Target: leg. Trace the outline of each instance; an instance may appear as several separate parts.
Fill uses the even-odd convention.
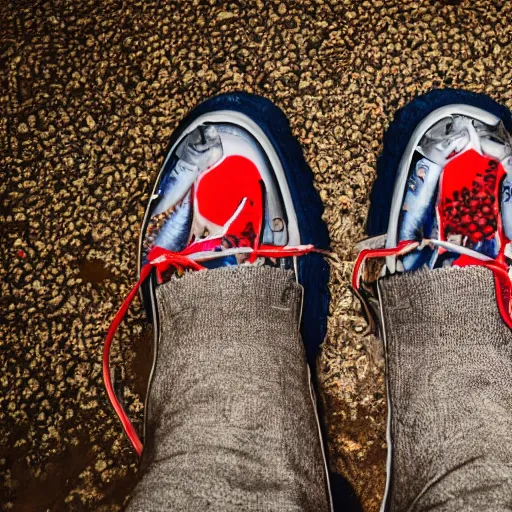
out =
[[[383,280],[381,284],[387,345],[392,438],[393,444],[391,510],[395,511],[499,511],[510,510],[512,499],[512,335],[497,310],[492,272],[483,268],[471,267],[467,269],[445,269],[407,274]]]
[[[510,144],[511,112],[486,97],[462,91],[434,91],[417,99],[403,109],[387,132],[383,154],[379,161],[369,220],[369,235],[377,235],[387,225],[385,241],[380,237],[371,240],[372,248],[360,254],[356,267],[359,271],[366,258],[387,257],[377,285],[379,295],[369,303],[378,305],[386,352],[390,420],[388,426],[388,473],[386,510],[411,511],[509,510],[512,502],[511,440],[512,414],[512,396],[510,392],[512,352],[509,251],[512,246],[512,211],[509,204]],[[362,273],[358,271],[355,281],[358,287]],[[366,292],[371,294],[375,288],[366,286]]]
[[[129,510],[277,510],[326,510],[331,504],[308,364],[314,364],[317,347],[323,341],[328,307],[328,266],[317,252],[328,244],[327,230],[321,219],[322,207],[311,181],[311,174],[283,113],[267,100],[242,92],[217,96],[196,107],[178,127],[150,197],[141,234],[139,280],[114,319],[105,343],[104,376],[109,397],[136,452],[143,455],[145,471]],[[144,447],[116,395],[110,379],[109,352],[115,330],[140,285],[147,316],[157,324],[159,332],[147,417],[149,421]],[[196,275],[183,274],[182,269],[204,270]],[[303,292],[308,305],[301,320]]]
[[[147,442],[144,454],[146,469],[129,506],[128,511],[178,510],[321,511],[329,509],[324,462],[309,374],[299,330],[302,289],[295,283],[292,272],[268,267],[250,268],[235,267],[186,275],[157,288],[161,330],[156,368],[154,372],[149,409]]]

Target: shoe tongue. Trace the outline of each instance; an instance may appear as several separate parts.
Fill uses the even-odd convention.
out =
[[[430,162],[424,157],[418,161],[408,184],[408,189],[404,201],[399,240],[415,240],[428,239],[439,242],[440,246],[436,249],[424,246],[418,251],[407,255],[401,260],[405,271],[412,271],[423,267],[432,268],[454,264],[460,252],[477,252],[486,257],[496,260],[505,267],[505,250],[510,241],[505,232],[502,219],[502,206],[507,207],[506,197],[501,198],[501,189],[506,190],[506,172],[504,166],[495,158],[483,155],[471,148],[453,157],[451,154],[449,160],[443,168]],[[464,249],[458,252],[456,245]]]
[[[258,169],[252,162],[243,156],[234,155],[227,157],[217,166],[203,174],[197,182],[196,195],[196,201],[198,213],[210,222],[223,227],[223,232],[219,233],[230,247],[253,247],[259,238],[261,233],[264,221],[264,186]]]
[[[503,236],[500,218],[499,189],[501,180],[505,174],[503,167],[498,161],[480,154],[471,148],[450,161],[445,167],[440,178],[437,208],[439,223],[439,236],[441,240],[454,242],[460,245],[464,245],[494,258],[497,257],[506,242]]]
[[[506,322],[510,322],[511,281],[507,275],[508,269],[504,252],[509,240],[504,233],[500,210],[500,186],[506,173],[502,165],[496,160],[482,155],[471,149],[450,161],[444,168],[439,185],[439,194],[437,207],[440,227],[439,236],[444,241],[457,236],[460,244],[494,258],[490,264],[461,254],[452,265],[459,267],[481,265],[493,270],[496,288],[496,299],[501,313]]]
[[[206,266],[219,265],[218,261],[207,262],[211,260],[222,260],[225,253],[227,258],[235,258],[237,263],[252,262],[257,258],[248,251],[237,251],[237,249],[257,249],[260,244],[260,239],[264,224],[265,206],[265,188],[257,167],[247,158],[237,155],[227,157],[217,165],[202,174],[194,185],[192,193],[198,216],[212,229],[205,238],[197,238],[187,245],[179,254],[188,257],[199,254]],[[160,248],[154,248],[149,254],[154,258],[161,255],[154,249],[160,249],[165,254],[170,252]],[[205,253],[217,253],[218,257],[214,257]]]

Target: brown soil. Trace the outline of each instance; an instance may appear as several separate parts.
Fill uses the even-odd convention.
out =
[[[108,324],[135,278],[137,238],[150,186],[161,163],[171,133],[185,113],[202,100],[217,93],[242,89],[269,97],[285,111],[313,169],[338,260],[333,270],[330,329],[319,364],[333,466],[351,481],[367,512],[378,511],[385,478],[385,399],[382,356],[378,340],[363,335],[365,324],[348,284],[355,255],[354,242],[363,236],[368,200],[384,131],[399,108],[419,94],[446,85],[484,92],[512,108],[510,56],[512,3],[491,1],[317,0],[288,1],[140,0],[8,0],[0,4],[0,113],[0,161],[5,177],[0,183],[0,254],[2,281],[0,328],[0,502],[6,511],[77,510],[113,511],[122,508],[133,482],[138,463],[105,396],[101,374],[102,343]],[[149,333],[139,303],[130,312],[116,342],[113,361],[124,376],[126,405],[140,425],[143,411],[144,378],[151,358]]]

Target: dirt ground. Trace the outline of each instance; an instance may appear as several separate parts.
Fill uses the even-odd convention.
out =
[[[447,86],[484,92],[511,108],[512,3],[492,1],[326,0],[277,1],[155,0],[19,0],[0,3],[0,165],[1,296],[0,319],[0,502],[5,510],[27,511],[60,510],[114,511],[122,509],[134,480],[137,461],[105,396],[101,374],[102,343],[109,322],[135,278],[137,237],[150,186],[162,161],[166,144],[179,119],[201,100],[224,91],[243,90],[267,96],[284,110],[315,174],[338,262],[333,268],[331,313],[328,336],[319,362],[332,465],[351,482],[367,512],[378,511],[385,478],[385,396],[381,347],[375,338],[364,335],[365,323],[347,284],[355,256],[354,243],[363,236],[369,196],[383,134],[398,109],[420,93]],[[140,423],[151,333],[138,306],[132,308],[118,338],[121,348],[113,358],[125,377],[125,401]]]

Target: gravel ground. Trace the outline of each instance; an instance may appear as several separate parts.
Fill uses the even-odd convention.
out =
[[[6,177],[0,183],[1,270],[0,373],[0,500],[5,510],[33,511],[50,510],[120,511],[134,481],[137,460],[108,404],[101,379],[102,342],[108,324],[135,277],[137,236],[149,188],[163,158],[167,141],[180,118],[199,101],[220,92],[242,89],[269,97],[285,111],[311,165],[325,206],[333,247],[339,257],[332,274],[332,300],[329,333],[319,364],[334,467],[351,481],[366,511],[378,511],[385,478],[385,402],[381,346],[373,337],[364,335],[365,324],[347,284],[355,256],[354,242],[363,236],[368,197],[383,134],[397,109],[417,95],[447,85],[485,93],[512,107],[510,59],[512,3],[487,1],[324,0],[279,1],[151,0],[21,0],[1,2],[0,97],[0,161]],[[150,332],[138,307],[133,307],[121,332],[115,358],[126,378],[125,398],[133,417],[141,419]]]

